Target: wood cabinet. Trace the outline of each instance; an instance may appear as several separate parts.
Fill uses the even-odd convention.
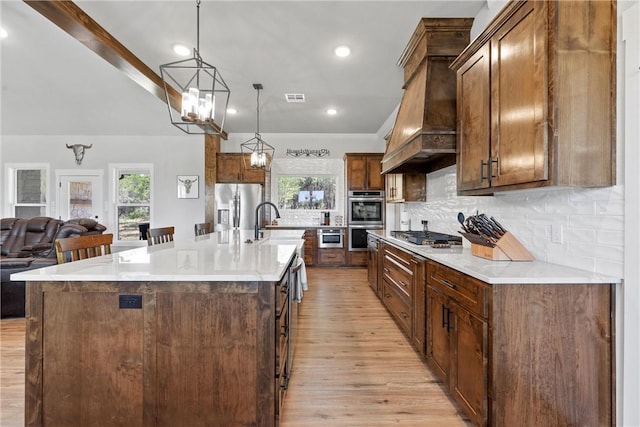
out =
[[[528,0],[509,2],[487,28],[451,65],[457,72],[457,113],[458,121],[457,174],[459,195],[489,194],[498,191],[555,185],[560,186],[607,186],[615,184],[616,1],[593,1],[577,2]]]
[[[249,154],[235,153],[216,153],[216,181],[222,183],[234,183],[238,182],[245,183],[254,183],[265,184],[265,170],[257,168],[245,167],[245,165],[249,165]],[[245,155],[245,161],[242,160]]]
[[[316,256],[318,243],[317,238],[317,229],[306,229],[304,236],[305,241],[304,244],[304,261],[306,266],[312,266],[317,263]]]
[[[488,321],[488,286],[470,277],[436,263],[429,262],[429,275],[427,283],[427,305],[429,309],[427,324],[428,333],[426,357],[427,361],[437,374],[448,386],[454,398],[476,425],[483,425],[488,415],[487,405],[488,359],[489,326]]]
[[[285,396],[290,364],[290,307],[289,274],[277,282],[103,282],[72,281],[62,282],[29,282],[27,298],[26,425],[103,425],[107,424],[124,426],[231,425],[276,426]]]
[[[382,246],[382,253],[381,258],[382,266],[381,281],[378,286],[382,286],[381,297],[383,302],[400,328],[422,356],[425,352],[425,303],[425,279],[424,272],[426,260],[385,242]]]
[[[368,273],[367,272],[368,283],[373,290],[378,296],[379,280],[380,282],[379,273],[379,264],[378,259],[380,251],[379,247],[381,244],[379,239],[372,235],[368,233],[367,240],[367,244],[368,248],[367,255],[367,263]]]
[[[613,284],[504,284],[490,285],[437,262],[427,261],[427,363],[443,381],[460,407],[475,425],[615,425],[614,391]]]
[[[384,190],[384,179],[381,173],[381,167],[382,153],[347,153],[345,156],[345,166],[347,190]]]
[[[385,174],[385,189],[386,201],[389,203],[406,202],[421,201],[426,201],[426,180],[427,174]]]

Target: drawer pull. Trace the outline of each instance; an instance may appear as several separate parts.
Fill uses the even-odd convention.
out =
[[[400,312],[400,316],[404,319],[408,319],[409,317],[408,313],[407,313],[403,311],[404,312]]]
[[[409,287],[409,283],[406,282],[401,280],[399,283],[403,286],[405,287]]]
[[[387,293],[383,295],[385,296],[384,297],[388,299],[391,298],[391,295]]]
[[[450,288],[455,290],[456,289],[456,285],[452,283],[451,283],[445,279],[442,279],[441,282],[442,283],[446,286]]]

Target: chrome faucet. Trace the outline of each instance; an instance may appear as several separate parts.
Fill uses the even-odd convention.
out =
[[[259,238],[259,208],[265,205],[271,205],[274,209],[276,214],[276,218],[280,218],[280,215],[278,210],[275,204],[274,204],[270,202],[266,201],[258,204],[256,208],[255,224],[254,231],[254,240],[258,240]]]

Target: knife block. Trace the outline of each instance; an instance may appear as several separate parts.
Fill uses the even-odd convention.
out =
[[[471,247],[472,255],[495,261],[532,261],[536,259],[517,239],[512,233],[507,232],[495,243],[495,247],[487,246],[472,242]]]

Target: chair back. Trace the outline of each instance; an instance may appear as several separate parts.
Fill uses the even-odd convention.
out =
[[[194,227],[195,236],[198,236],[207,234],[211,233],[211,223],[206,222],[208,223],[196,223]]]
[[[87,235],[57,239],[55,241],[57,261],[60,264],[72,261],[95,257],[103,255],[111,254],[111,245],[113,241],[113,234],[95,234],[93,235]]]
[[[147,229],[147,238],[148,246],[164,243],[171,242],[173,241],[174,229],[173,225],[172,227],[153,228]]]

